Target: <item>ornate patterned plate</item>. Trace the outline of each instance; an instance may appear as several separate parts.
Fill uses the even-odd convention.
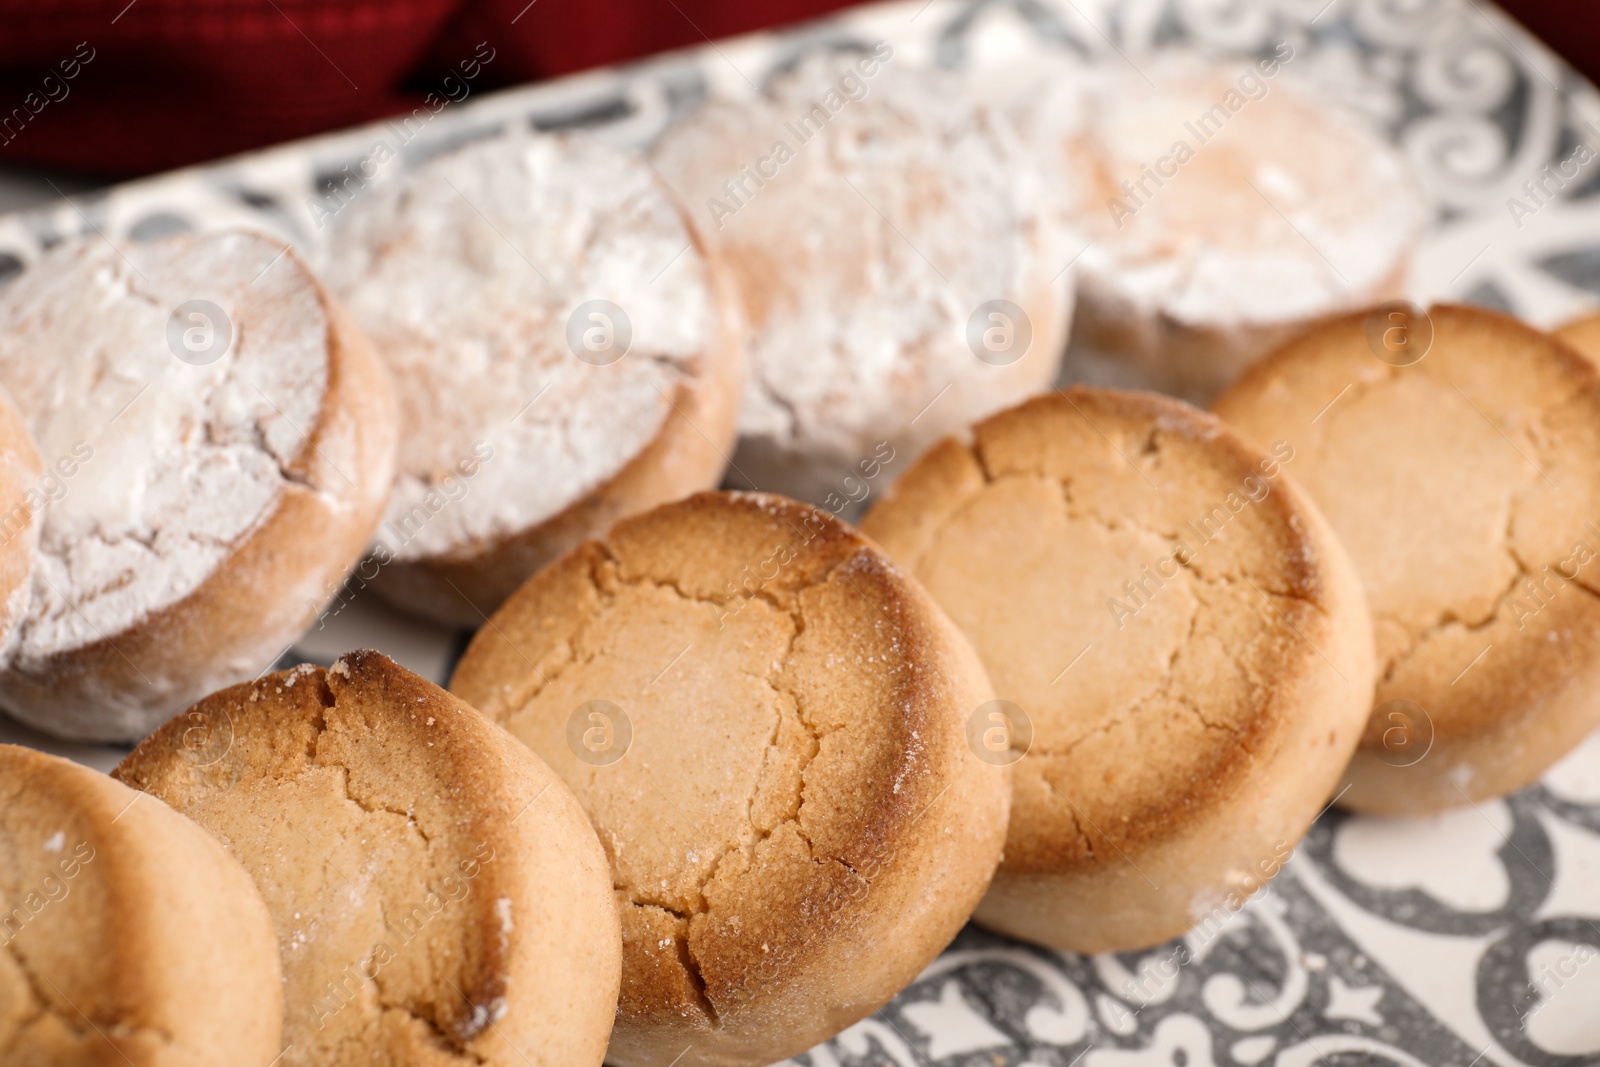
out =
[[[1414,269],[1414,296],[1468,300],[1511,310],[1543,326],[1585,309],[1600,292],[1600,94],[1496,9],[1473,0],[915,0],[866,8],[781,34],[745,38],[532,87],[483,96],[473,80],[494,59],[492,40],[462,59],[460,76],[411,116],[120,186],[102,194],[0,219],[0,280],[67,235],[92,232],[137,240],[188,229],[245,223],[310,246],[348,201],[441,150],[509,124],[588,129],[623,146],[643,146],[713,89],[745,94],[807,49],[891,41],[897,62],[931,63],[998,75],[1051,53],[1143,65],[1174,46],[1253,56],[1290,42],[1298,71],[1387,130],[1413,161],[1437,212]],[[791,1063],[819,1067],[1090,1067],[1363,1064],[1469,1067],[1478,1063],[1548,1067],[1600,1063],[1600,734],[1532,788],[1514,797],[1422,821],[1387,821],[1325,813],[1279,878],[1248,904],[1155,951],[1088,957],[1035,950],[972,928],[885,1010]],[[352,646],[376,646],[443,683],[464,638],[389,612],[355,582],[283,660],[328,662]],[[61,744],[0,723],[0,740],[21,740],[107,768],[121,753],[108,747]]]

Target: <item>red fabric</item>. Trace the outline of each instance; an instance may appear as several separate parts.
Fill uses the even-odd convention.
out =
[[[118,176],[164,169],[411,110],[424,88],[471,59],[483,41],[495,56],[472,83],[475,90],[547,77],[820,15],[855,0],[772,0],[758,5],[734,0],[459,0],[132,0],[0,0],[0,165],[39,164]],[[1509,0],[1503,5],[1593,77],[1600,73],[1600,27],[1589,5],[1562,0]]]
[[[519,80],[554,76],[766,28],[798,22],[856,3],[862,0],[770,0],[757,4],[742,0],[538,0],[530,6],[527,0],[483,0],[471,6],[467,17],[482,37],[505,30],[506,47]]]
[[[47,76],[62,84],[60,64],[83,44],[94,55],[58,100],[48,103],[20,130],[0,129],[0,163],[39,162],[85,170],[125,174],[162,169],[345,125],[400,109],[405,100],[397,90],[461,0],[388,0],[384,2],[333,3],[314,0],[133,0],[8,0],[0,6],[0,107],[6,115],[53,90]]]
[[[1500,0],[1500,6],[1575,67],[1593,82],[1600,82],[1600,7],[1591,0]]]

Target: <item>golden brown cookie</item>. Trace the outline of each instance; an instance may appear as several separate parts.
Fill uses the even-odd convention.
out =
[[[1348,807],[1384,813],[1426,813],[1507,793],[1530,783],[1600,722],[1600,564],[1600,441],[1600,375],[1570,347],[1509,317],[1479,308],[1435,304],[1423,317],[1395,307],[1347,317],[1303,335],[1246,373],[1217,403],[1217,413],[1257,440],[1288,440],[1296,450],[1295,474],[1343,540],[1361,576],[1373,616],[1379,667],[1374,713],[1349,771]]]
[[[45,494],[30,601],[0,673],[0,707],[38,729],[68,738],[132,741],[218,687],[255,676],[273,664],[333,595],[372,537],[392,479],[396,418],[388,376],[368,345],[295,252],[277,240],[242,230],[170,237],[118,249],[98,237],[58,245],[0,293],[0,379],[28,423],[46,468],[59,475],[59,491]]]
[[[609,854],[625,933],[622,994],[608,1061],[621,1067],[762,1065],[805,1050],[871,1013],[918,974],[960,929],[988,883],[1000,853],[1009,803],[1008,771],[979,761],[964,740],[966,720],[991,695],[982,668],[943,613],[872,544],[822,510],[761,494],[703,493],[617,524],[604,541],[588,542],[530,580],[474,638],[451,685],[541,754],[578,794]]]
[[[279,1055],[282,988],[271,919],[247,873],[213,838],[162,803],[83,766],[26,748],[0,744],[0,1062],[29,1067],[206,1067],[222,1063],[266,1067]]]
[[[612,1023],[619,968],[619,934],[605,857],[572,793],[524,746],[465,704],[376,652],[354,652],[326,670],[305,666],[215,693],[150,736],[114,771],[117,778],[166,800],[217,836],[253,876],[274,919],[284,971],[284,1067],[391,1064],[598,1067]]]
[[[30,579],[38,542],[40,513],[48,499],[66,492],[65,476],[76,468],[75,460],[71,456],[57,462],[51,470],[41,473],[41,464],[25,422],[4,390],[0,388],[0,649],[6,646],[25,615],[30,596]]]
[[[926,587],[973,642],[1006,706],[993,721],[1021,755],[1005,860],[975,917],[998,931],[1064,949],[1105,952],[1153,945],[1236,906],[1277,869],[1327,800],[1364,723],[1373,685],[1371,631],[1354,571],[1321,516],[1286,475],[1297,455],[1282,445],[1260,453],[1209,415],[1155,394],[1077,388],[1028,402],[974,426],[970,445],[951,438],[932,450],[868,516],[863,528]]]

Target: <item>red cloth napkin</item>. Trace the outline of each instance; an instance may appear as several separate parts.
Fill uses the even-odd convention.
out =
[[[164,169],[412,110],[446,76],[469,77],[473,91],[555,75],[807,18],[847,5],[853,0],[768,0],[760,5],[726,0],[252,0],[0,0],[0,165],[41,164],[118,176]],[[1505,5],[1592,75],[1600,68],[1600,21],[1589,6],[1564,0],[1511,0]]]

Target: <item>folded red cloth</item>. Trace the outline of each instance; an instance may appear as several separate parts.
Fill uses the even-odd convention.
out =
[[[411,110],[430,84],[477,62],[474,90],[547,77],[820,15],[859,0],[773,0],[760,4],[718,0],[0,0],[0,164],[36,163],[119,176],[163,169]],[[1600,34],[1588,7],[1559,0],[1511,0],[1505,5],[1581,64],[1600,65]]]

